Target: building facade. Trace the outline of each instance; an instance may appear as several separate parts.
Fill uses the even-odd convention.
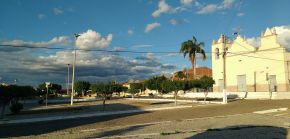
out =
[[[179,71],[174,73],[172,78],[174,79],[172,80],[193,80],[194,78],[194,70],[192,69],[184,69],[183,71]],[[195,70],[196,74],[195,78],[198,79],[204,76],[212,77],[212,69],[211,69],[207,67],[196,67]],[[177,76],[178,72],[182,72],[185,76],[185,77],[181,79]]]
[[[216,83],[213,88],[214,92],[221,92],[224,86],[223,75],[223,71],[224,65],[222,52],[226,51],[225,61],[226,87],[227,92],[285,92],[290,91],[289,79],[289,68],[290,54],[286,48],[278,43],[277,39],[277,35],[275,29],[271,29],[267,28],[265,32],[261,33],[260,40],[260,46],[256,47],[248,43],[246,38],[239,35],[232,41],[229,40],[224,43],[224,40],[222,34],[218,40],[214,40],[212,44],[212,62],[213,78]]]

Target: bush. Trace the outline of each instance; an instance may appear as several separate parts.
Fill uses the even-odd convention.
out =
[[[41,99],[38,101],[38,105],[39,103],[40,105],[44,103],[44,101],[45,100]]]
[[[20,112],[20,110],[24,109],[23,108],[23,104],[19,103],[15,103],[11,105],[10,108],[11,112],[14,114],[16,114]]]

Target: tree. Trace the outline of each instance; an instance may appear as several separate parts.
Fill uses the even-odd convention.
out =
[[[200,88],[204,89],[204,94],[205,98],[204,96],[204,101],[206,101],[206,99],[208,92],[208,90],[211,86],[212,88],[214,83],[215,85],[215,82],[212,78],[207,76],[204,76],[199,79],[200,84]]]
[[[135,94],[139,92],[144,90],[144,88],[143,84],[139,83],[130,83],[130,87],[127,91],[132,94],[132,96],[133,98]]]
[[[116,86],[115,82],[109,82],[105,84],[106,83],[97,82],[96,84],[92,85],[92,91],[95,92],[102,97],[103,97],[103,112],[105,109],[105,105],[106,99],[110,98],[112,95],[115,90],[116,92]]]
[[[180,50],[181,54],[182,52],[185,58],[187,54],[188,55],[190,62],[191,60],[192,67],[194,71],[194,79],[195,77],[195,70],[196,58],[196,54],[199,53],[204,61],[206,58],[205,52],[203,48],[204,44],[203,42],[197,42],[196,37],[195,39],[194,35],[192,40],[184,41],[181,46]]]
[[[178,79],[182,79],[186,78],[186,76],[182,71],[178,71],[176,74],[176,76]]]
[[[11,101],[12,106],[18,106],[23,105],[19,103],[19,100],[22,99],[34,96],[36,93],[35,89],[33,87],[29,86],[22,86],[12,85],[6,86],[0,85],[0,102],[2,102],[2,105],[1,118],[3,118],[6,105],[10,103]],[[16,112],[18,112],[24,107],[15,107]]]
[[[87,94],[85,93],[89,90],[90,86],[90,83],[86,81],[78,81],[76,82],[75,83],[75,89],[79,94],[81,91],[81,96],[83,96]]]
[[[174,81],[166,80],[168,81],[165,81],[162,83],[162,87],[164,91],[168,93],[168,92],[172,92],[172,91],[174,92],[175,104],[176,106],[177,104],[177,98],[178,92],[179,90],[183,90],[184,88],[184,84],[187,82],[183,81]]]
[[[157,90],[158,92],[162,92],[162,82],[169,80],[164,76],[155,76],[153,77],[152,77],[145,81],[144,86],[145,84],[145,87],[151,90]]]
[[[8,86],[0,85],[0,100],[2,107],[0,118],[0,119],[4,118],[4,115],[6,104],[7,106],[12,98],[11,92],[10,94],[9,92],[9,88]]]
[[[62,87],[61,85],[53,83],[51,83],[49,87],[48,94],[52,95],[52,94],[56,96],[59,94],[60,94]],[[42,83],[38,85],[37,92],[38,95],[41,96],[45,95],[47,92],[46,83]]]
[[[49,86],[51,93],[55,95],[56,97],[59,93],[60,94],[62,87],[61,85],[53,83],[52,82],[50,86]]]

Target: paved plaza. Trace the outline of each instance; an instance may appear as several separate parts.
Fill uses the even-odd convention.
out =
[[[83,109],[72,112],[68,111],[61,112],[61,110],[53,112],[37,114],[33,113],[24,114],[16,116],[6,117],[6,122],[10,121],[50,117],[63,116],[63,119],[37,121],[31,122],[6,123],[2,120],[0,126],[0,137],[31,138],[289,138],[288,135],[290,123],[290,110],[288,110],[290,103],[288,100],[236,100],[226,104],[181,103],[180,101],[176,107],[173,102],[163,101],[112,100],[108,101],[108,105],[105,112],[99,111],[98,108],[99,102],[80,103],[73,107],[77,108],[82,107]],[[59,109],[62,107],[54,105],[53,107]],[[68,118],[64,117],[69,115],[76,117]],[[125,113],[121,112],[128,111]]]

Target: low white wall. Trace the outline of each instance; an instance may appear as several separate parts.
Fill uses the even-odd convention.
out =
[[[265,92],[227,92],[227,94],[228,98],[232,98],[247,99],[290,99],[290,92],[271,92],[273,93]],[[186,94],[182,95],[180,95],[180,97],[193,98],[202,98],[204,97],[204,93],[202,92],[187,92]],[[208,92],[207,98],[222,98],[223,96],[223,92]]]

